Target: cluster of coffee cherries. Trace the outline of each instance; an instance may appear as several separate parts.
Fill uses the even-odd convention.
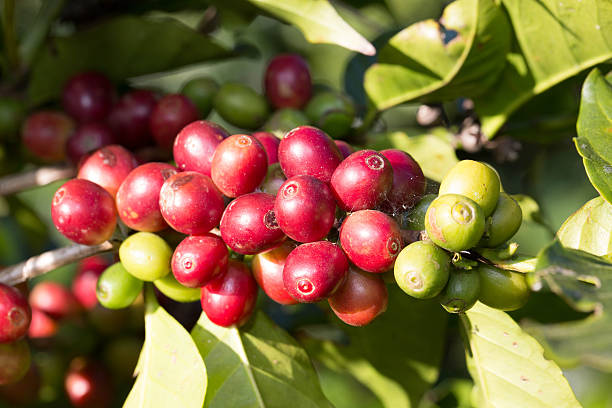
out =
[[[412,243],[403,249],[396,261],[394,271],[396,281],[401,289],[411,296],[421,299],[438,298],[441,304],[449,313],[464,313],[479,300],[485,304],[503,310],[514,310],[523,306],[527,300],[529,291],[524,274],[498,268],[478,257],[480,248],[495,248],[507,242],[519,230],[522,220],[522,209],[511,196],[502,191],[500,179],[496,171],[487,164],[470,160],[463,160],[454,166],[441,183],[438,195],[425,195],[408,216],[410,229],[426,231],[426,239]]]

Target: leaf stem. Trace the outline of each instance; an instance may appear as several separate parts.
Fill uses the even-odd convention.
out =
[[[24,172],[10,175],[0,178],[0,196],[3,196],[20,192],[35,187],[46,185],[55,181],[70,178],[76,175],[75,167],[64,165],[58,166],[47,166]]]

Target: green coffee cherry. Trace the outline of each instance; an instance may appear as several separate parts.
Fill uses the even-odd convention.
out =
[[[482,237],[485,227],[485,217],[482,210],[479,205],[467,197],[455,194],[447,194],[438,197],[431,203],[426,213],[425,222],[425,228],[430,239],[437,245],[448,250],[457,252],[474,247]]]
[[[177,281],[173,274],[169,273],[164,277],[155,281],[154,284],[158,290],[171,299],[175,301],[185,303],[200,300],[201,294],[201,288],[192,288],[186,287]]]
[[[483,303],[494,308],[506,311],[512,311],[520,308],[527,302],[530,292],[524,274],[501,269],[488,265],[482,264],[477,268],[480,278],[480,291],[479,300]]]
[[[0,100],[0,140],[16,140],[19,135],[20,126],[25,116],[25,105],[19,100],[7,97],[2,97]]]
[[[402,228],[417,231],[421,231],[425,229],[425,217],[427,210],[432,202],[433,202],[438,195],[432,194],[428,194],[423,196],[419,202],[415,206],[408,214],[405,219],[405,223],[403,223]]]
[[[170,262],[173,251],[169,245],[160,237],[154,233],[146,232],[138,232],[128,237],[121,245],[119,249],[119,255],[121,262],[127,271],[135,277],[144,281],[154,281],[167,275],[170,271]]]
[[[470,160],[462,160],[453,167],[445,177],[440,185],[439,194],[458,194],[469,198],[476,202],[483,210],[485,216],[489,216],[496,207],[500,191],[501,184],[499,176],[495,170],[487,164]]]
[[[345,95],[329,91],[323,91],[313,96],[307,105],[305,109],[306,114],[314,126],[318,127],[334,138],[341,138],[347,134],[350,129],[355,116],[355,108],[353,102]]]
[[[520,207],[516,201],[506,193],[501,192],[499,196],[497,205],[492,215],[487,220],[486,224],[486,229],[480,244],[487,247],[495,247],[500,245],[510,239],[517,232],[521,225],[522,221],[522,212]]]
[[[214,108],[225,120],[231,124],[244,129],[254,130],[262,126],[268,117],[269,113],[268,103],[264,97],[245,85],[237,83],[225,83],[218,91],[214,99]]]
[[[480,282],[479,273],[474,270],[463,270],[453,269],[446,287],[442,293],[439,300],[443,308],[450,313],[463,313],[471,308],[475,304],[478,299],[480,291]]]
[[[276,111],[272,114],[264,126],[264,130],[272,133],[282,139],[286,133],[297,127],[311,124],[307,116],[301,111],[290,108],[285,108]]]
[[[450,257],[445,251],[429,241],[417,241],[404,248],[397,257],[394,268],[394,273],[395,279],[400,288],[409,295],[421,299],[428,299],[437,296],[444,288],[449,278],[450,262]]]
[[[204,118],[208,116],[213,107],[213,100],[219,88],[218,84],[214,79],[206,77],[201,77],[192,79],[185,84],[180,92],[191,100],[197,107],[201,117]]]
[[[130,306],[138,296],[142,290],[143,286],[143,281],[131,275],[123,266],[119,261],[106,269],[99,278],[96,289],[97,298],[101,305],[109,309],[121,309]]]

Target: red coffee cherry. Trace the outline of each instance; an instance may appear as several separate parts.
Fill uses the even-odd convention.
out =
[[[45,161],[53,162],[62,161],[66,155],[66,142],[74,130],[74,121],[63,113],[52,111],[40,111],[29,116],[25,121],[22,127],[22,140],[26,148],[35,156]]]
[[[119,100],[112,109],[108,118],[108,122],[113,131],[116,135],[118,141],[124,146],[131,149],[146,146],[153,143],[152,135],[149,126],[150,117],[157,103],[157,98],[154,92],[146,90],[136,90],[125,94]]]
[[[220,143],[215,151],[212,159],[211,170],[212,179],[221,192],[228,197],[237,197],[254,191],[261,183],[265,178],[268,166],[266,152],[264,148],[258,140],[250,135],[237,134],[229,137]]]
[[[268,165],[270,165],[278,162],[278,148],[280,144],[280,139],[273,134],[269,132],[263,132],[253,132],[252,136],[256,138],[262,145],[265,149],[268,160]]]
[[[151,133],[158,146],[164,149],[171,150],[176,136],[186,125],[197,120],[200,117],[196,107],[186,96],[179,94],[169,94],[160,99],[151,114],[149,124]]]
[[[174,159],[178,168],[182,171],[195,171],[210,177],[212,158],[216,148],[223,140],[229,136],[227,132],[220,126],[212,122],[200,120],[191,123],[186,126],[180,131],[175,140],[173,150]]]
[[[59,325],[57,321],[43,312],[37,309],[33,309],[31,322],[28,331],[28,338],[33,339],[47,339],[56,335],[59,329]]]
[[[35,285],[29,296],[29,301],[31,308],[45,313],[49,316],[56,319],[63,319],[77,315],[81,309],[77,300],[69,289],[58,283],[50,281],[44,281]]]
[[[223,240],[218,236],[211,234],[204,234],[190,236],[184,239],[176,248],[173,254],[171,262],[171,266],[173,274],[179,283],[187,287],[195,288],[204,286],[214,278],[227,270],[229,255],[228,250]]]
[[[384,281],[381,277],[358,269],[354,267],[350,267],[345,281],[328,301],[333,312],[345,323],[354,326],[363,326],[368,324],[379,315],[386,311],[388,303],[388,292]]]
[[[26,340],[22,339],[9,343],[0,343],[0,385],[3,385],[15,383],[23,378],[29,369],[31,361],[31,356],[30,349]]]
[[[161,213],[167,223],[174,229],[185,234],[202,234],[206,233],[218,225],[225,207],[223,197],[209,177],[196,172],[188,171],[175,174],[165,181],[159,193],[159,203]]]
[[[71,77],[65,85],[63,90],[62,99],[62,103],[65,111],[79,122],[93,122],[105,120],[113,105],[116,95],[114,86],[106,76],[97,72],[84,72]]]
[[[352,154],[342,162],[334,172],[331,181],[331,186],[340,207],[346,211],[354,211],[374,208],[384,201],[392,186],[393,178],[393,173],[391,165],[385,157],[373,150],[362,150]]]
[[[308,126],[302,126],[292,130],[286,134],[280,143],[278,151],[278,159],[285,175],[289,178],[299,175],[309,175],[317,178],[324,182],[328,183],[331,179],[332,174],[342,160],[342,155],[331,137],[324,132],[314,127]]]
[[[388,149],[379,152],[388,159],[393,170],[393,181],[391,189],[381,207],[387,211],[395,212],[409,210],[418,202],[425,192],[426,186],[426,180],[418,163],[407,153],[397,149]]]
[[[67,155],[71,162],[75,164],[79,164],[80,160],[87,155],[87,154],[100,148],[114,143],[115,138],[109,126],[102,123],[89,123],[80,125],[72,135],[67,139],[66,149]]]
[[[270,103],[277,108],[301,108],[307,103],[311,96],[312,86],[310,74],[308,66],[306,62],[301,56],[294,54],[283,54],[275,57],[271,60],[266,70],[265,77],[265,90],[266,96]]]
[[[0,343],[12,342],[21,338],[27,333],[31,318],[31,311],[26,298],[18,289],[4,284],[0,284]]]
[[[99,256],[94,256],[82,260],[78,265],[76,274],[72,282],[72,293],[77,300],[84,308],[89,309],[95,307],[98,303],[96,295],[96,286],[99,277],[102,273],[110,264],[107,260]]]
[[[355,150],[351,145],[346,142],[342,140],[336,140],[338,139],[334,140],[335,143],[339,149],[344,159],[345,159],[353,153],[355,152]]]
[[[296,176],[285,181],[279,190],[275,200],[275,205],[274,209],[278,223],[283,232],[293,239],[299,242],[313,242],[325,238],[334,224],[336,204],[333,194],[327,184],[312,176]]]
[[[220,225],[221,236],[227,245],[236,252],[243,254],[254,254],[272,248],[285,239],[285,235],[279,226],[274,210],[274,196],[264,193],[251,193],[237,198],[228,205],[223,214]]]
[[[101,148],[90,155],[81,163],[77,177],[80,179],[88,180],[104,188],[115,199],[119,187],[133,169],[137,167],[137,161],[133,154],[121,146],[117,145],[109,145]]]
[[[94,245],[99,244],[111,238],[116,226],[116,212],[113,197],[104,189],[91,181],[79,179],[74,179],[67,182],[57,190],[52,200],[51,209],[52,220],[58,231],[72,241],[86,245]]]
[[[80,357],[76,357],[71,363],[64,382],[66,392],[72,405],[77,408],[106,408],[110,407],[114,394],[110,375],[105,367],[99,363]]]
[[[282,244],[268,251],[261,252],[254,256],[252,262],[252,266],[253,274],[258,284],[266,294],[266,295],[279,304],[289,305],[299,303],[286,291],[283,280],[283,269],[288,255],[296,246],[290,242],[283,242]]]
[[[117,193],[116,200],[117,210],[122,221],[129,227],[138,231],[155,232],[163,230],[168,226],[160,211],[159,202],[159,196],[162,185],[165,181],[178,172],[175,167],[165,163],[152,162],[136,167],[126,178],[121,185]]]
[[[201,306],[203,310],[211,321],[219,326],[228,327],[232,325],[239,326],[247,322],[254,309],[257,293],[257,284],[248,267],[244,264],[230,259],[227,271],[214,279],[202,288]]]
[[[331,296],[344,280],[349,266],[348,260],[340,247],[328,241],[319,241],[300,245],[288,255],[283,271],[283,282],[288,293],[299,302],[306,303],[319,301]]]

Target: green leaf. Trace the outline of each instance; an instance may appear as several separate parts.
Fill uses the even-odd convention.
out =
[[[322,393],[318,379],[307,354],[290,335],[276,325],[261,312],[257,312],[248,324],[239,329],[234,327],[226,328],[215,325],[203,313],[191,334],[209,370],[209,382],[204,407],[292,407],[296,408],[309,407],[329,407],[330,405]]]
[[[231,53],[208,37],[172,19],[151,19],[138,17],[124,16],[112,19],[67,37],[54,38],[34,62],[28,92],[30,103],[36,105],[57,97],[60,93],[65,82],[71,75],[84,70],[97,70],[106,74],[113,80],[117,81],[136,76],[179,68],[189,64],[228,57]]]
[[[327,43],[336,44],[345,48],[367,55],[374,55],[376,51],[372,44],[343,20],[328,0],[247,0],[276,17],[296,26],[300,29],[308,41],[314,43]]]
[[[452,99],[460,96],[471,97],[482,92],[495,81],[505,64],[505,56],[509,49],[511,39],[509,22],[499,7],[493,0],[458,0],[447,6],[439,23],[433,20],[427,20],[411,25],[394,36],[380,52],[378,63],[369,68],[365,76],[365,88],[369,97],[377,108],[381,110],[416,99],[429,100],[439,100]]]
[[[582,96],[577,126],[578,138],[574,139],[579,154],[583,157],[583,161],[588,177],[595,188],[608,202],[612,204],[612,84],[603,76],[599,70],[595,69],[589,75],[585,81],[582,90]]]
[[[606,201],[601,197],[597,197],[588,202],[564,222],[557,233],[557,237],[565,247],[582,250],[598,256],[603,256],[612,252],[612,205]]]
[[[145,297],[145,342],[136,369],[138,376],[131,391],[124,404],[124,408],[151,408],[166,407],[201,408],[204,401],[207,385],[206,368],[197,348],[188,332],[157,303],[152,288],[149,284]]]
[[[463,331],[466,341],[466,356],[468,368],[475,383],[474,402],[477,407],[522,407],[537,408],[541,407],[560,408],[581,407],[558,366],[554,362],[544,359],[543,350],[537,341],[522,331],[516,322],[504,312],[477,303],[474,307],[460,317]]]
[[[506,67],[495,85],[490,87],[487,93],[475,99],[475,108],[481,120],[483,134],[492,138],[499,129],[516,109],[532,97],[541,93],[564,80],[577,74],[581,71],[612,58],[612,3],[608,0],[565,0],[561,2],[553,0],[502,0],[513,26],[517,43],[507,57]]]
[[[427,178],[440,182],[447,173],[458,161],[452,143],[452,134],[447,130],[443,128],[436,128],[423,135],[423,129],[415,129],[385,133],[369,134],[367,137],[367,144],[370,148],[378,150],[393,148],[399,149],[408,153],[418,162]]]

